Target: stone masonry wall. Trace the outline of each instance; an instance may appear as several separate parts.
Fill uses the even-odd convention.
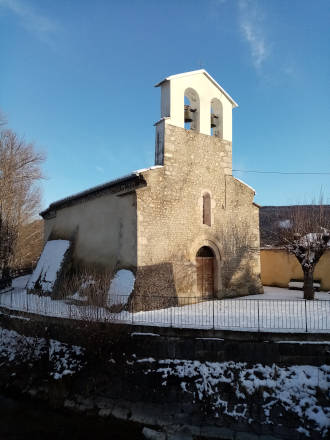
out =
[[[53,239],[65,239],[74,241],[73,252],[73,258],[75,262],[79,262],[89,265],[98,265],[103,267],[111,273],[117,267],[136,267],[136,203],[135,192],[118,197],[116,194],[108,193],[101,196],[88,199],[57,210],[54,217],[45,221],[45,241]]]
[[[137,191],[137,267],[136,294],[156,295],[161,292],[180,297],[180,302],[184,302],[184,297],[198,295],[196,283],[196,253],[201,246],[208,246],[212,248],[217,260],[216,288],[219,297],[223,297],[228,286],[224,286],[225,278],[234,287],[238,295],[260,291],[259,232],[258,207],[253,204],[254,190],[231,176],[232,158],[232,149],[231,142],[165,124],[164,167],[146,171],[144,175],[148,186]],[[211,226],[204,225],[202,219],[202,201],[204,192],[210,192],[212,211]],[[246,261],[233,257],[232,246],[243,240],[247,241],[251,251]],[[234,271],[234,276],[228,275]]]

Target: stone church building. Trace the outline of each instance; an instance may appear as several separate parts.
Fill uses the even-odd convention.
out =
[[[41,214],[45,221],[45,240],[64,239],[71,241],[73,262],[100,266],[114,273],[121,269],[131,269],[136,277],[134,294],[143,296],[174,297],[178,298],[203,296],[220,298],[226,295],[238,295],[261,292],[259,244],[259,207],[253,201],[255,192],[251,187],[232,176],[232,110],[238,105],[204,69],[167,77],[157,85],[161,90],[161,118],[155,125],[155,166],[141,170],[53,203]]]

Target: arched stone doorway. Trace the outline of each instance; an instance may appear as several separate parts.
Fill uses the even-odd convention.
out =
[[[203,246],[197,251],[196,258],[197,280],[197,290],[200,295],[204,297],[213,297],[215,293],[215,285],[216,263],[216,258],[213,250],[208,246]]]

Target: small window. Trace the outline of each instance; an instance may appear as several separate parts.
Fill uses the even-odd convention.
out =
[[[203,224],[210,226],[211,226],[211,198],[209,193],[205,193],[203,196]]]

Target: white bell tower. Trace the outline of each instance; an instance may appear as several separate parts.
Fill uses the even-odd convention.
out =
[[[194,71],[169,76],[155,86],[161,88],[161,119],[155,124],[156,128],[156,147],[155,162],[158,166],[163,164],[165,129],[168,124],[187,129],[202,134],[216,137],[232,142],[232,109],[239,106],[222,87],[203,69]]]

